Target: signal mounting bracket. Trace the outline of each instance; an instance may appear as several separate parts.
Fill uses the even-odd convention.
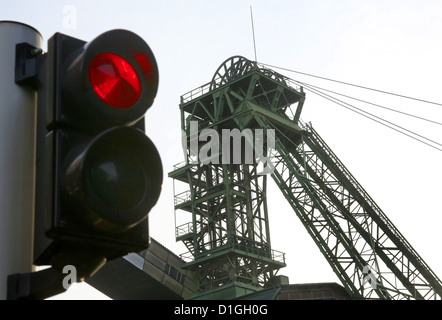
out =
[[[35,89],[37,85],[37,72],[38,66],[37,57],[42,54],[43,54],[43,50],[41,48],[37,48],[33,46],[28,43],[20,43],[16,45],[15,74],[15,83],[20,84],[29,85]]]
[[[21,299],[32,300],[38,300],[43,299],[65,292],[66,290],[63,286],[63,281],[64,275],[58,270],[52,267],[40,271],[8,275],[7,282],[7,300],[17,300]]]

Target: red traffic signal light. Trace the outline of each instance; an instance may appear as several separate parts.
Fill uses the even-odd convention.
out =
[[[89,79],[94,90],[103,101],[112,106],[118,108],[129,108],[137,102],[140,97],[141,91],[141,87],[139,78],[135,70],[127,60],[116,54],[109,52],[104,52],[95,56],[92,60],[88,68],[89,74]]]
[[[75,126],[79,125],[87,130],[100,130],[117,125],[131,125],[141,119],[152,104],[158,90],[158,70],[155,58],[151,50],[144,40],[134,33],[124,30],[114,30],[103,33],[88,44],[61,34],[55,34],[53,41],[57,51],[57,59],[61,60],[61,65],[55,76],[55,80],[61,87],[61,94],[58,98],[62,100],[56,113],[55,121]]]
[[[161,159],[153,143],[144,133],[144,114],[153,103],[158,87],[158,69],[154,55],[144,40],[134,33],[124,30],[114,30],[103,33],[92,41],[87,42],[58,33],[48,41],[48,52],[38,58],[37,89],[38,94],[36,203],[34,254],[35,264],[59,266],[69,264],[75,265],[80,278],[88,277],[107,260],[145,249],[149,244],[148,214],[159,198],[163,178]]]

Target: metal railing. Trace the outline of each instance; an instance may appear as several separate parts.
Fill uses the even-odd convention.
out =
[[[182,225],[176,227],[176,238],[182,237],[182,236],[193,233],[193,223],[191,222],[189,222]]]
[[[235,241],[232,243],[228,243],[224,245],[218,247],[211,250],[204,251],[204,256],[209,256],[221,251],[231,249],[241,251],[249,255],[253,255],[259,259],[269,259],[276,262],[285,264],[285,253],[272,249],[266,250],[253,246],[241,244]],[[190,223],[177,227],[177,234],[184,235],[193,232],[193,227]],[[194,260],[194,252],[188,251],[180,255],[180,258],[187,263]],[[202,256],[198,256],[199,260]]]
[[[181,104],[186,103],[209,92],[210,92],[211,86],[211,82],[209,82],[186,93],[181,96]]]
[[[190,190],[187,190],[185,191],[175,195],[174,198],[174,202],[175,206],[182,204],[191,200],[191,194]]]
[[[295,81],[289,78],[278,73],[273,70],[260,65],[258,69],[260,72],[276,81],[277,81],[290,88],[298,91],[302,91],[302,87]],[[181,104],[189,102],[196,98],[204,95],[211,91],[213,82],[217,82],[222,78],[218,78],[213,81],[209,82],[190,91],[182,95],[180,99],[181,100]],[[248,74],[247,72],[244,76]]]

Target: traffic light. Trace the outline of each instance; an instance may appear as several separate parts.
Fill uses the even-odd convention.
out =
[[[144,40],[134,33],[124,30],[114,30],[103,33],[92,41],[87,42],[58,33],[48,40],[48,52],[38,57],[36,77],[37,99],[37,149],[35,213],[34,260],[35,265],[51,265],[59,269],[66,265],[75,265],[79,279],[89,277],[108,260],[145,249],[149,244],[148,214],[159,198],[162,182],[162,164],[157,150],[144,131],[144,114],[154,101],[158,87],[158,68],[153,53]]]

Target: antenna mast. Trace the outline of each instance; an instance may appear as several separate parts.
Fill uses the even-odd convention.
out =
[[[251,22],[252,28],[253,42],[254,48],[254,52],[255,62],[258,62],[257,59],[256,44],[255,39],[255,35],[254,24],[253,17],[252,6],[250,6]]]

